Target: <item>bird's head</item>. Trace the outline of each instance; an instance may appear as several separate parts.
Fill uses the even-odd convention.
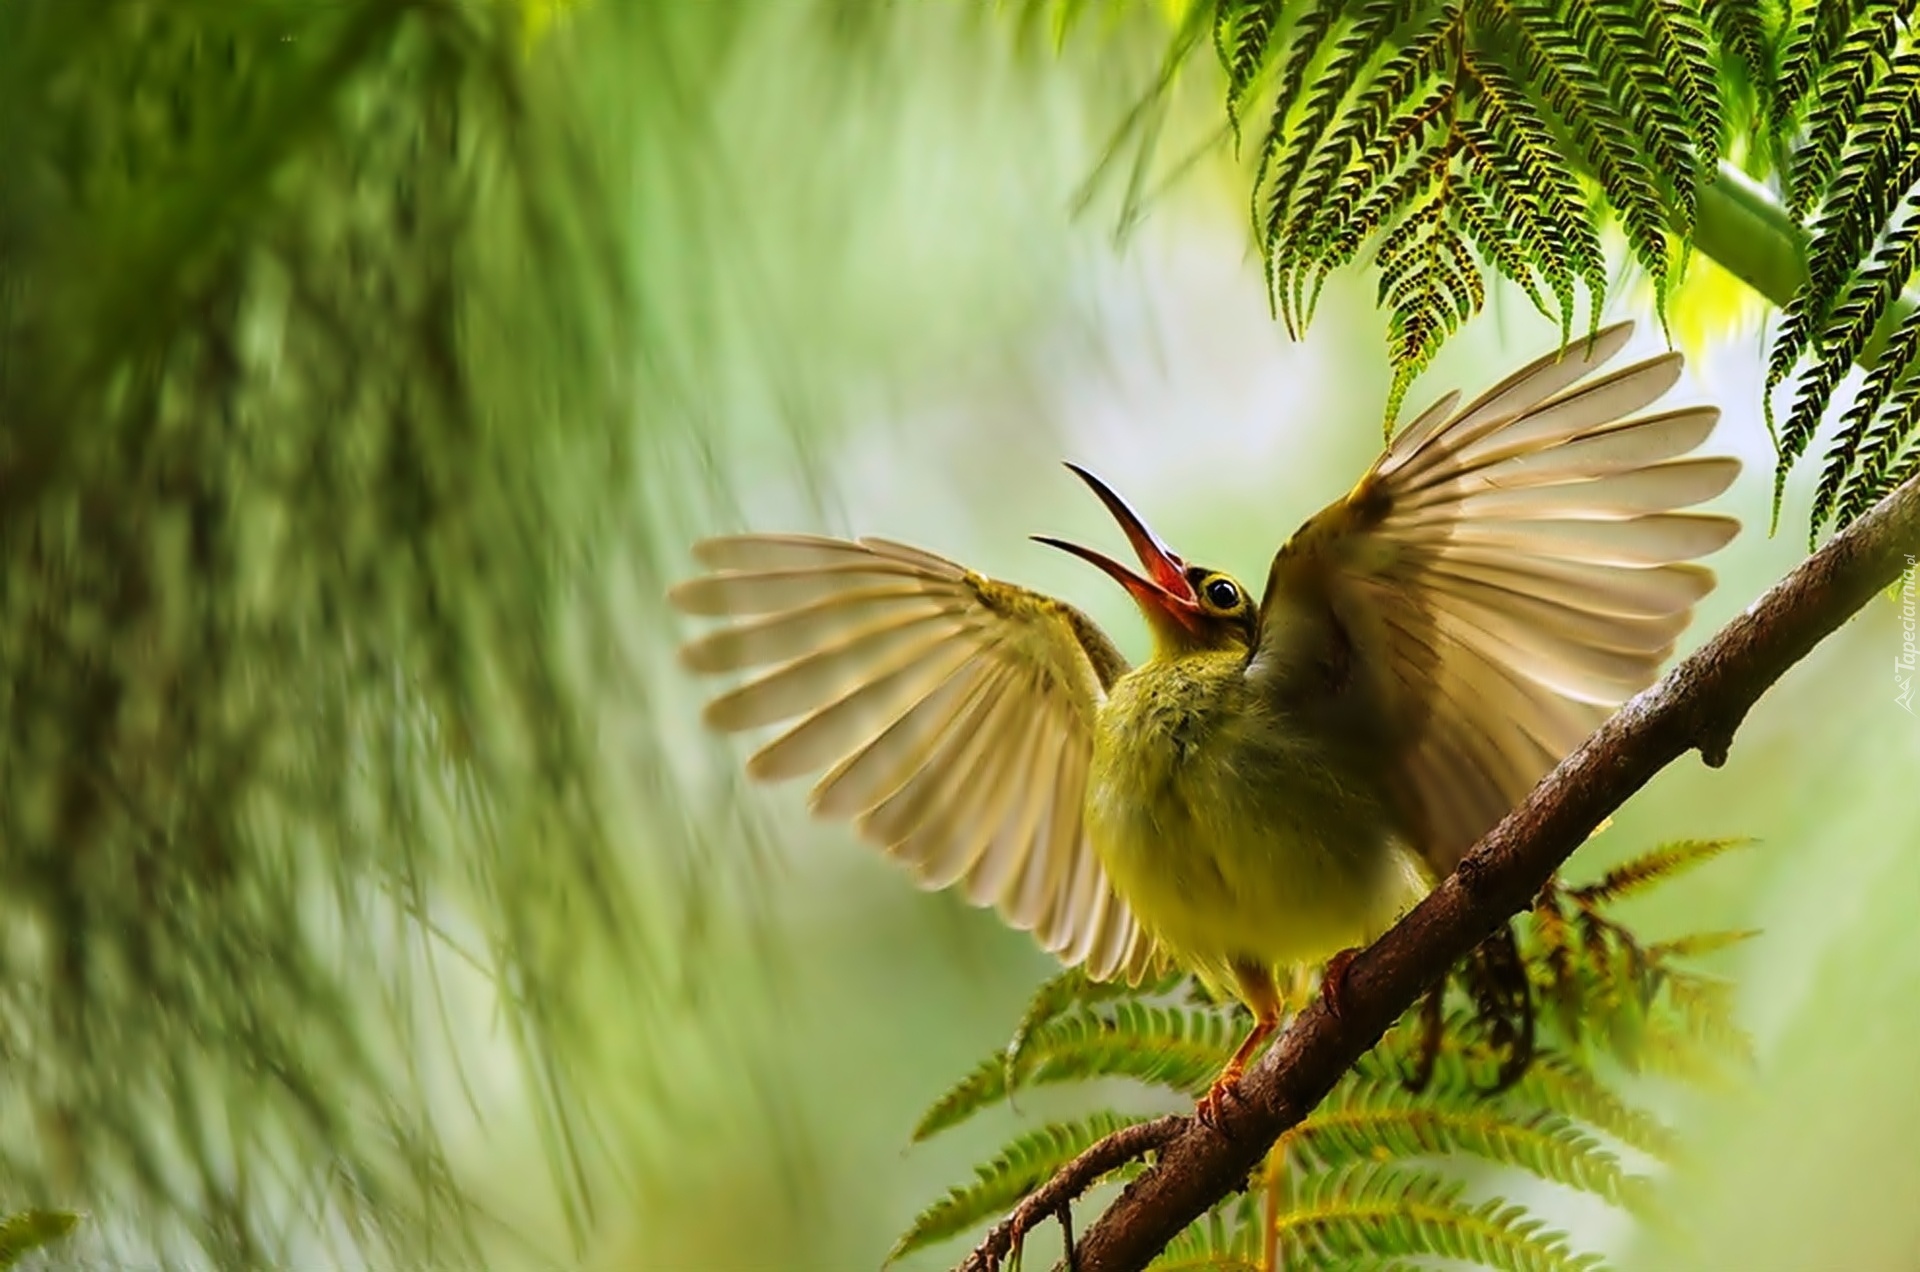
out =
[[[1098,495],[1130,541],[1144,572],[1139,573],[1106,555],[1080,545],[1047,536],[1033,536],[1040,542],[1062,549],[1094,564],[1126,588],[1149,623],[1157,657],[1162,658],[1211,650],[1251,648],[1257,637],[1258,611],[1256,602],[1239,582],[1225,572],[1189,565],[1168,547],[1112,489],[1086,469],[1069,462],[1067,466]]]

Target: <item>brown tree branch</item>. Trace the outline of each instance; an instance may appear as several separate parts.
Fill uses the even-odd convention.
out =
[[[1790,668],[1892,582],[1920,551],[1920,479],[1915,477],[1820,549],[1655,685],[1629,701],[1553,771],[1401,922],[1350,963],[1336,1017],[1318,1000],[1297,1018],[1240,1086],[1240,1100],[1227,1102],[1219,1131],[1182,1117],[1159,1143],[1159,1161],[1130,1185],[1084,1236],[1074,1253],[1074,1272],[1138,1272],[1175,1235],[1244,1182],[1280,1135],[1301,1121],[1424,990],[1501,923],[1525,908],[1557,869],[1601,823],[1666,765],[1693,749],[1713,768],[1723,763],[1735,732],[1756,700]],[[989,1272],[1012,1246],[1013,1225],[1028,1208],[1024,1203],[963,1265],[965,1272]],[[1057,1177],[1040,1191],[1049,1201],[1026,1217],[1025,1230],[1088,1186]],[[1103,1140],[1062,1171],[1067,1174],[1111,1143]]]
[[[994,1272],[1008,1256],[1016,1253],[1025,1236],[1046,1219],[1059,1216],[1065,1224],[1070,1203],[1110,1170],[1162,1147],[1191,1120],[1178,1115],[1168,1115],[1127,1126],[1097,1141],[1061,1167],[1046,1183],[1023,1199],[1006,1220],[995,1226],[961,1266],[961,1272]]]

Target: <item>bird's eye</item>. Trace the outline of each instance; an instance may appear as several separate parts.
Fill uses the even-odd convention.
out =
[[[1240,603],[1240,592],[1235,583],[1225,577],[1217,577],[1205,585],[1205,596],[1209,603],[1219,610],[1231,610]]]

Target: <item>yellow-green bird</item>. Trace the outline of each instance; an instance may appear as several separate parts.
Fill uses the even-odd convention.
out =
[[[1631,335],[1622,323],[1528,365],[1462,409],[1452,393],[1404,428],[1349,493],[1310,519],[1278,550],[1259,601],[1229,573],[1187,564],[1091,472],[1073,467],[1118,520],[1139,560],[1139,572],[1086,547],[1042,538],[1095,564],[1128,589],[1152,631],[1152,657],[1133,669],[1092,621],[1072,606],[891,540],[757,534],[707,539],[694,548],[707,572],[670,592],[681,611],[732,620],[683,648],[685,665],[704,674],[766,669],[710,702],[705,720],[722,731],[787,726],[747,761],[751,776],[772,780],[822,772],[810,799],[816,814],[848,820],[929,888],[956,887],[1094,978],[1139,977],[1165,957],[1245,1001],[1255,1025],[1201,1104],[1211,1113],[1279,1022],[1278,976],[1331,959],[1381,933],[1619,703],[1651,682],[1714,576],[1690,561],[1724,546],[1739,530],[1733,518],[1679,511],[1718,496],[1740,471],[1734,458],[1689,456],[1713,431],[1719,412],[1705,405],[1641,415],[1677,382],[1682,358],[1673,353],[1596,376]]]

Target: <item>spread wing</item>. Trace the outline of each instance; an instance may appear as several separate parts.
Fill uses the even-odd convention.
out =
[[[1263,607],[1260,645],[1248,667],[1293,711],[1320,712],[1329,726],[1387,761],[1387,793],[1428,863],[1443,873],[1623,700],[1651,683],[1714,577],[1689,561],[1723,547],[1739,530],[1734,518],[1677,511],[1721,494],[1740,471],[1734,458],[1685,458],[1712,432],[1719,412],[1704,406],[1638,416],[1677,382],[1682,358],[1673,353],[1590,379],[1627,342],[1632,326],[1622,323],[1530,364],[1462,410],[1451,394],[1402,431],[1355,490],[1305,524],[1275,558]]]
[[[693,551],[709,573],[673,588],[669,599],[684,612],[732,620],[682,649],[685,665],[704,673],[756,672],[750,680],[712,700],[704,715],[710,726],[727,731],[786,726],[747,761],[750,776],[774,781],[823,771],[810,797],[816,814],[853,821],[860,834],[906,864],[926,889],[959,886],[974,904],[995,906],[1011,926],[1032,931],[1043,947],[1101,980],[1123,972],[1137,981],[1152,961],[1152,943],[1111,887],[1084,833],[1083,811],[1097,712],[1110,683],[1127,669],[1120,654],[1090,620],[1069,605],[978,575],[928,552],[884,540],[751,535],[704,540]]]

